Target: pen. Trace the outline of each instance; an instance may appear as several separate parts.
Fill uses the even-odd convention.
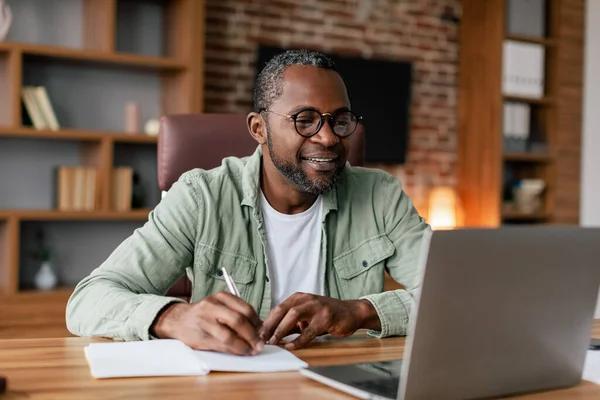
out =
[[[238,297],[241,297],[240,293],[235,284],[233,280],[228,272],[225,267],[222,267],[222,269],[223,275],[230,292],[234,295]]]

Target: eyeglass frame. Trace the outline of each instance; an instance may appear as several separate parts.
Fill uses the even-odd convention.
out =
[[[301,136],[305,138],[309,138],[314,136],[320,131],[323,126],[325,122],[325,118],[327,118],[329,126],[330,126],[332,131],[337,137],[342,138],[347,138],[351,136],[355,131],[363,117],[357,114],[351,110],[344,108],[336,111],[332,113],[321,113],[317,110],[313,108],[304,108],[293,114],[285,114],[281,113],[266,108],[259,111],[262,112],[270,112],[293,120],[295,129],[297,133]],[[353,131],[345,136],[341,136],[336,133],[333,126],[331,124],[332,118],[339,112],[348,112],[356,117],[356,125]],[[320,122],[318,127],[314,133],[309,135],[304,135],[299,132],[297,125],[296,119],[301,113],[306,111],[312,111],[320,115]]]

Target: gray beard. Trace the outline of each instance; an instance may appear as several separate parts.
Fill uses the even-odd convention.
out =
[[[270,155],[274,165],[280,173],[297,187],[300,191],[317,195],[321,195],[330,191],[337,183],[340,175],[340,171],[336,171],[336,173],[330,180],[316,181],[312,180],[301,167],[292,163],[283,160],[277,156],[273,148],[270,129],[267,124],[267,142]]]

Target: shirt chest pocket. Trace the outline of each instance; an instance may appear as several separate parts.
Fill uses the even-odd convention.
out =
[[[229,291],[222,270],[225,267],[239,290],[242,298],[246,299],[249,294],[251,286],[255,279],[257,265],[256,261],[244,256],[234,254],[210,247],[198,246],[195,252],[193,280],[195,288],[193,301],[221,291]]]
[[[357,298],[369,294],[383,292],[385,264],[386,260],[394,254],[395,248],[390,239],[384,235],[379,235],[374,237],[367,239],[351,249],[337,256],[332,260],[334,268],[340,278],[339,281],[343,297],[347,299]]]

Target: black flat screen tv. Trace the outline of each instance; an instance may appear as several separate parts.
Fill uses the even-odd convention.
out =
[[[332,58],[345,82],[349,92],[353,111],[362,116],[365,129],[365,163],[405,164],[409,139],[412,72],[412,64],[409,62],[369,59],[332,54],[326,54]],[[286,49],[270,46],[260,46],[256,64],[256,77],[263,68],[268,60]]]

